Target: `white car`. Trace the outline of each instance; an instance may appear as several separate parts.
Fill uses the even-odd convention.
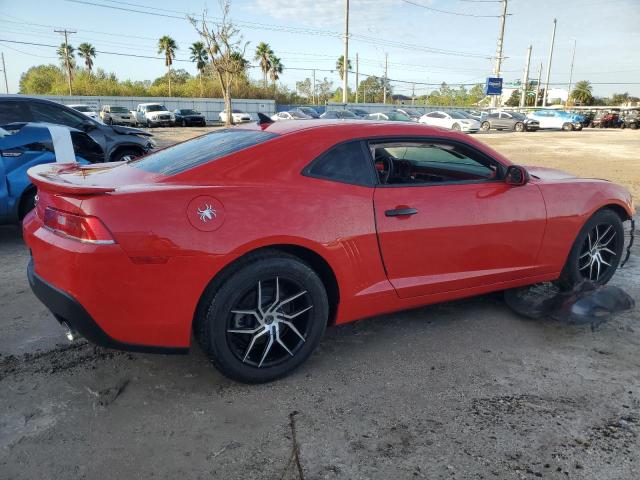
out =
[[[93,110],[90,106],[83,104],[74,104],[72,105],[67,105],[71,108],[97,121],[103,123],[99,116],[97,112]]]
[[[162,126],[171,126],[175,124],[175,115],[167,109],[164,105],[157,103],[145,103],[141,104],[138,104],[136,111],[134,112],[135,119],[137,124],[149,127]]]
[[[279,112],[270,117],[275,121],[301,119],[309,119],[312,118],[299,111],[295,110],[291,110],[289,111]]]
[[[233,123],[238,123],[247,122],[251,121],[251,116],[247,113],[239,110],[233,109],[232,114]],[[227,115],[226,111],[219,112],[219,118],[222,123],[226,123]]]
[[[419,122],[425,124],[433,126],[437,126],[459,131],[470,133],[478,132],[480,128],[480,123],[476,120],[468,118],[462,114],[454,111],[450,112],[438,111],[430,112],[420,117]]]

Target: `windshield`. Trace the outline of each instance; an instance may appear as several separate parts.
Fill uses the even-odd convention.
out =
[[[457,119],[466,119],[467,117],[463,114],[460,112],[448,112],[448,113],[452,118]]]
[[[404,110],[407,115],[414,116],[421,116],[420,112],[416,111],[418,110],[410,109],[404,109]]]
[[[518,120],[522,120],[526,119],[526,116],[524,114],[517,112],[510,112],[510,113],[514,118]]]
[[[129,113],[129,112],[125,107],[117,106],[113,106],[110,108],[110,112],[113,113]]]
[[[388,112],[388,116],[390,120],[399,121],[411,121],[410,117],[402,113],[398,112]]]
[[[178,174],[206,163],[266,141],[277,136],[270,132],[235,129],[225,129],[206,134],[201,136],[158,151],[130,162],[131,166],[149,172],[169,176]]]
[[[161,111],[167,111],[167,109],[165,106],[161,105],[149,105],[145,108],[148,112]]]
[[[199,114],[199,112],[195,110],[191,109],[182,109],[181,112],[181,114],[186,115],[190,115]],[[235,111],[234,109],[234,113],[238,113]]]
[[[355,118],[356,116],[355,114],[349,111],[340,111],[342,112],[338,112],[337,115],[340,118]]]
[[[309,118],[309,117],[301,112],[294,111],[290,111],[289,114],[294,118],[300,119],[304,119]]]

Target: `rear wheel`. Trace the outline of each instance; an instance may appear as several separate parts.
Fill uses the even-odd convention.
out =
[[[519,122],[515,124],[514,128],[516,132],[523,132],[525,129],[524,124],[521,122]]]
[[[566,287],[571,287],[583,281],[588,280],[598,284],[604,284],[608,282],[615,272],[621,259],[624,246],[624,231],[622,221],[616,213],[608,209],[604,209],[597,212],[588,220],[580,232],[573,245],[561,276],[561,284]]]
[[[490,129],[490,123],[486,121],[484,122],[482,122],[481,127],[480,127],[482,131],[489,131]]]
[[[250,259],[227,277],[203,299],[197,320],[196,335],[200,344],[214,365],[226,376],[238,381],[250,383],[261,383],[271,381],[289,374],[306,360],[318,344],[324,332],[328,317],[328,302],[325,288],[317,274],[307,265],[294,256],[272,251]]]

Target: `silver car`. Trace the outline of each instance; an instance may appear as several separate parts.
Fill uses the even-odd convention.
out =
[[[105,124],[112,125],[135,125],[135,119],[131,113],[127,108],[121,106],[103,105],[100,112],[100,118]]]

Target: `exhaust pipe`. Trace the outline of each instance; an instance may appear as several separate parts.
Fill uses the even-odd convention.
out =
[[[72,342],[77,339],[78,335],[76,331],[72,329],[71,328],[66,322],[62,322],[61,324],[62,326],[65,330],[65,335],[69,342]]]

